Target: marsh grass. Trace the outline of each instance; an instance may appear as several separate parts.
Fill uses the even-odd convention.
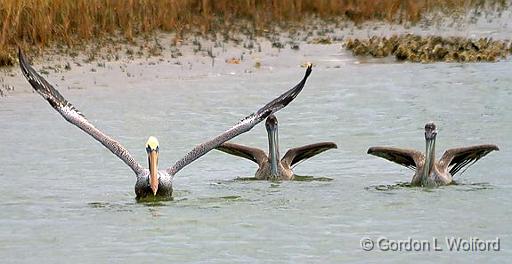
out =
[[[17,45],[33,53],[38,53],[43,48],[52,45],[74,47],[101,40],[108,36],[120,36],[123,40],[132,41],[137,37],[146,36],[159,30],[169,32],[175,32],[179,37],[190,33],[204,35],[221,32],[226,36],[243,21],[248,26],[243,33],[256,35],[269,29],[270,25],[289,23],[301,23],[305,18],[313,16],[322,19],[344,18],[359,23],[369,20],[386,20],[391,22],[418,21],[424,12],[440,10],[448,14],[462,9],[500,6],[507,5],[507,1],[503,0],[494,1],[474,0],[324,0],[317,1],[299,0],[174,0],[5,0],[0,0],[0,66],[13,64]]]

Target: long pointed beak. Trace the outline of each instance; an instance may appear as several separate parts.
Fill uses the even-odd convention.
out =
[[[275,177],[279,176],[278,175],[278,170],[279,154],[278,133],[277,127],[274,127],[268,130],[269,138],[269,154],[271,165],[271,175]]]
[[[425,177],[427,177],[430,173],[431,167],[434,161],[432,158],[435,151],[435,139],[436,141],[435,135],[434,137],[426,140],[426,145],[425,162],[425,166],[426,166],[424,170]]]
[[[426,142],[426,148],[425,159],[426,157],[425,163],[428,164],[429,164],[432,150],[434,141],[433,139],[427,139]]]
[[[150,186],[152,190],[154,195],[156,195],[158,188],[159,183],[158,178],[158,171],[157,167],[158,163],[158,152],[153,150],[149,154],[149,163],[150,177],[149,182],[150,180]]]

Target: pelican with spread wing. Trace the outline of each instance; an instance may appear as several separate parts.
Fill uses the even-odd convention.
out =
[[[255,175],[255,179],[266,180],[291,180],[295,177],[292,168],[302,161],[328,150],[337,148],[336,144],[332,142],[322,142],[289,149],[281,160],[279,160],[278,122],[276,117],[273,114],[268,117],[265,123],[269,142],[269,152],[268,156],[264,151],[260,149],[227,142],[217,147],[216,149],[229,154],[245,158],[257,163],[259,167]]]
[[[436,125],[432,121],[425,125],[426,152],[424,154],[416,150],[388,147],[372,147],[368,149],[368,154],[374,155],[394,162],[416,171],[410,184],[417,186],[421,186],[432,187],[451,184],[453,176],[463,168],[474,163],[492,151],[499,150],[498,146],[490,144],[470,146],[468,147],[454,148],[446,150],[440,160],[436,161],[435,156],[435,144],[437,133]]]
[[[135,186],[135,191],[137,199],[153,196],[170,197],[172,194],[172,181],[175,174],[189,164],[223,143],[237,136],[250,130],[267,117],[283,108],[291,102],[302,90],[312,70],[312,66],[308,65],[305,75],[301,81],[297,85],[255,112],[243,119],[234,126],[217,136],[203,143],[198,145],[172,166],[164,170],[158,170],[158,166],[159,144],[157,139],[151,135],[147,141],[146,146],[146,150],[148,157],[149,169],[142,167],[121,144],[98,129],[86,119],[84,115],[79,111],[70,103],[50,84],[28,64],[23,53],[20,48],[19,53],[19,61],[22,72],[33,88],[37,92],[57,111],[68,121],[93,137],[118,157],[132,169],[137,178]]]

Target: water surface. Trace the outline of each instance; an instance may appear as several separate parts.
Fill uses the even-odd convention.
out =
[[[250,262],[381,262],[384,258],[393,262],[445,262],[471,259],[503,262],[511,257],[512,178],[510,174],[510,161],[512,157],[512,78],[510,61],[487,64],[445,64],[355,63],[344,53],[327,55],[324,61],[320,59],[305,89],[293,103],[279,113],[281,154],[288,148],[321,141],[335,141],[339,147],[303,163],[295,169],[297,174],[332,179],[286,182],[242,181],[233,179],[253,176],[257,166],[246,160],[213,151],[176,175],[174,200],[136,204],[133,188],[136,179],[128,167],[87,135],[66,122],[37,94],[23,94],[2,99],[0,103],[0,178],[0,255],[5,262],[95,263],[100,262],[138,263],[152,261],[245,263]],[[145,67],[140,77],[127,79],[114,75],[82,75],[63,81],[57,76],[48,77],[54,83],[58,83],[62,93],[98,127],[123,143],[142,164],[146,165],[144,143],[149,135],[158,136],[160,143],[160,167],[169,166],[196,144],[221,132],[297,82],[303,74],[303,69],[295,68],[241,75],[214,75],[183,79],[166,72],[165,66]],[[429,120],[437,121],[439,129],[437,149],[439,156],[445,148],[484,143],[497,143],[502,150],[486,157],[456,178],[458,185],[429,189],[395,186],[411,179],[412,171],[365,153],[371,145],[389,145],[424,149],[423,126]],[[359,244],[362,237],[400,239],[443,239],[447,236],[501,239],[501,251],[484,253],[418,252],[364,252]],[[233,141],[267,150],[266,132],[262,124]],[[67,89],[65,84],[91,77],[98,86],[82,89]]]

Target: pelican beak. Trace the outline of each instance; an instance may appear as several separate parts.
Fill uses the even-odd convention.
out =
[[[267,118],[266,125],[266,127],[268,135],[269,145],[269,154],[271,169],[271,176],[276,177],[278,177],[278,172],[279,152],[278,130],[278,126],[276,116],[272,115]]]
[[[427,145],[426,154],[428,158],[433,150],[434,152],[434,147],[436,139],[437,134],[437,130],[435,130],[428,133],[426,133],[426,137]]]
[[[278,168],[279,156],[278,143],[277,132],[277,128],[273,128],[270,132],[270,151],[269,155],[271,158],[271,172],[272,176],[278,176]]]
[[[425,133],[426,143],[425,162],[425,166],[427,166],[424,170],[424,178],[422,179],[427,179],[427,178],[430,174],[434,161],[435,149],[435,145],[437,133],[436,129],[432,130],[434,131],[429,131]]]
[[[150,185],[154,195],[156,195],[158,188],[159,183],[158,178],[158,171],[157,167],[158,163],[158,152],[155,150],[151,150],[149,154],[148,155],[149,163],[150,179],[149,177]]]

